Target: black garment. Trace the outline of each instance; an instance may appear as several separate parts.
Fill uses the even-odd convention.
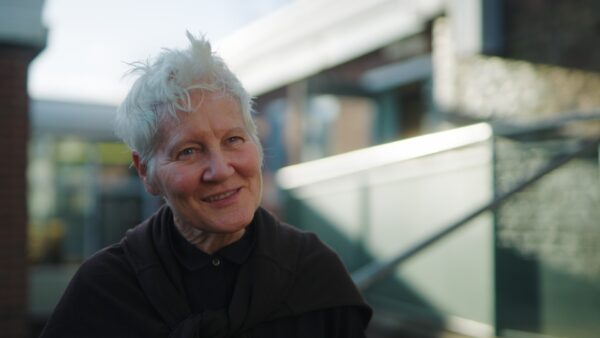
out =
[[[210,255],[203,252],[185,239],[174,226],[166,227],[169,244],[181,268],[183,287],[188,300],[192,313],[200,313],[207,310],[217,310],[227,308],[232,296],[235,283],[240,267],[248,258],[253,246],[253,228],[252,224],[247,227],[244,235],[238,240]]]
[[[285,337],[346,337],[364,337],[364,330],[372,313],[354,286],[338,257],[312,234],[301,232],[276,220],[263,209],[257,210],[252,225],[254,246],[246,262],[240,267],[228,309],[192,313],[182,280],[181,270],[171,249],[166,232],[173,217],[169,207],[163,207],[150,219],[128,232],[126,237],[118,244],[101,251],[85,262],[74,277],[42,333],[42,337]]]

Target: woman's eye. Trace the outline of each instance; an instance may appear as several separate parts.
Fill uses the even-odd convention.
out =
[[[179,156],[182,157],[187,157],[191,156],[195,153],[195,149],[193,148],[187,148],[180,151]]]
[[[243,142],[244,139],[242,137],[238,136],[235,136],[227,138],[227,142],[230,144],[234,144],[238,143]]]

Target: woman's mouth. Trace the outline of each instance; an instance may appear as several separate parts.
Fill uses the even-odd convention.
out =
[[[210,203],[221,201],[226,199],[232,196],[238,192],[240,188],[232,190],[231,190],[221,193],[209,196],[205,198],[203,198],[203,201]]]

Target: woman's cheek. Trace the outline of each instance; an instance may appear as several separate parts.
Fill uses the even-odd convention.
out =
[[[244,172],[244,176],[253,175],[260,171],[260,157],[257,146],[253,144],[249,144],[247,148],[246,148],[240,153],[236,154],[237,161]]]
[[[191,168],[184,168],[175,171],[169,174],[166,181],[166,188],[170,190],[175,194],[183,194],[191,192],[196,189],[198,184],[197,180],[199,176],[199,169],[195,170]]]

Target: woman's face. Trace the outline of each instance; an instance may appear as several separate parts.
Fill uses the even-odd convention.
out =
[[[191,96],[195,109],[192,113],[179,113],[180,121],[165,121],[161,127],[161,141],[154,157],[154,168],[152,177],[142,177],[149,192],[163,196],[173,211],[176,223],[180,226],[190,226],[196,229],[213,233],[234,233],[242,229],[251,222],[254,213],[260,203],[262,188],[261,166],[258,146],[247,132],[242,117],[239,103],[230,96],[217,93],[194,91]]]

